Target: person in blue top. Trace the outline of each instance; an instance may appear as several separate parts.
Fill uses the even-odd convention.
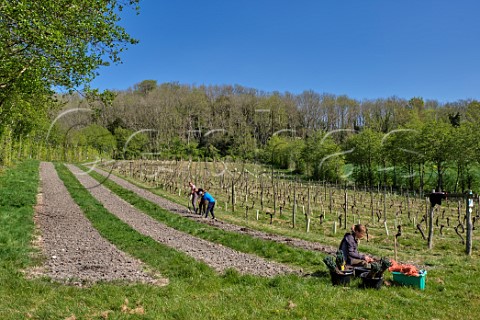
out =
[[[208,218],[209,211],[211,213],[212,217],[212,219],[215,219],[214,210],[215,204],[216,202],[214,198],[207,192],[201,189],[199,189],[199,192],[202,197],[202,200],[204,200],[208,201],[208,205],[205,214],[205,218]]]

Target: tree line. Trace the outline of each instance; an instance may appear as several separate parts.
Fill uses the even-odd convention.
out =
[[[72,146],[89,146],[118,159],[148,158],[161,159],[228,159],[261,162],[289,171],[299,173],[310,179],[343,182],[351,182],[370,187],[381,185],[420,191],[433,188],[458,192],[478,187],[480,178],[478,170],[480,150],[478,128],[480,116],[480,103],[475,100],[462,100],[451,103],[441,103],[416,97],[408,100],[395,97],[359,101],[344,95],[322,94],[309,90],[298,94],[273,92],[268,93],[237,85],[209,86],[196,86],[173,83],[157,84],[156,80],[145,80],[124,91],[110,92],[107,99],[90,99],[76,95],[62,96],[66,111],[75,107],[92,111],[62,122],[64,129],[74,126],[82,119],[82,128],[74,131],[68,142]]]

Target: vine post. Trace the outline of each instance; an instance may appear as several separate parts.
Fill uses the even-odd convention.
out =
[[[293,199],[294,203],[293,204],[292,223],[293,228],[295,228],[296,211],[297,207],[296,192],[296,183],[294,183],[293,194],[294,192]]]
[[[471,256],[472,250],[472,233],[473,229],[472,220],[472,216],[471,214],[473,210],[473,206],[474,204],[472,192],[470,191],[466,198],[466,254],[470,256]]]

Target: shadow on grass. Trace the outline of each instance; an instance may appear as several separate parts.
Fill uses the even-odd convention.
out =
[[[326,278],[330,278],[330,273],[326,271],[323,271],[319,270],[312,273],[308,273],[303,276],[305,277],[309,277]]]

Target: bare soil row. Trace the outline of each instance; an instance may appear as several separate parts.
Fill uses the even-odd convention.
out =
[[[35,220],[38,236],[35,242],[44,255],[44,265],[27,271],[28,276],[40,277],[45,276],[55,281],[81,286],[89,283],[101,281],[120,281],[148,283],[158,285],[164,285],[169,282],[158,275],[146,271],[146,266],[140,261],[126,254],[118,249],[102,237],[85,216],[80,208],[74,201],[68,192],[65,186],[58,176],[52,163],[40,163],[40,192],[37,197],[38,201],[35,214]]]

